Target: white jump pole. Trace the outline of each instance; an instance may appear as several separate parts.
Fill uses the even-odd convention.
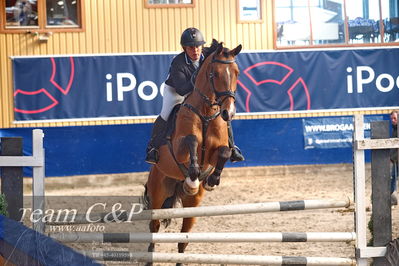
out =
[[[353,241],[357,238],[354,232],[279,232],[257,232],[207,233],[99,233],[77,232],[62,232],[58,233],[48,233],[49,236],[63,243],[90,243],[94,242],[107,243],[196,243],[217,242],[221,243],[228,242],[232,243],[245,242],[346,242]]]
[[[33,167],[33,182],[32,180],[33,188],[33,209],[35,213],[34,217],[35,221],[33,224],[33,229],[39,232],[44,233],[45,225],[42,219],[44,212],[45,207],[44,204],[45,189],[44,185],[45,167],[45,158],[44,154],[43,141],[44,135],[42,129],[34,129],[32,139],[33,146],[32,157],[40,162],[40,164]],[[37,211],[40,210],[40,212]]]
[[[114,221],[119,222],[126,221],[153,220],[179,218],[198,217],[202,217],[243,214],[260,213],[286,211],[295,211],[302,210],[350,207],[351,203],[350,199],[348,198],[343,200],[323,199],[325,200],[305,200],[291,201],[271,202],[229,205],[207,206],[180,208],[163,209],[147,210],[139,210],[128,214],[125,212],[121,214],[109,212],[111,213],[96,214],[94,213],[79,214],[68,217],[63,217],[57,221],[50,221],[46,224],[82,224],[96,222],[110,222]]]
[[[136,214],[132,216],[132,220],[162,219],[195,217],[206,216],[232,215],[239,214],[262,213],[266,212],[287,211],[330,208],[350,207],[350,200],[349,198],[345,200],[309,200],[297,201],[275,202],[271,202],[247,204],[230,205],[208,206],[186,208],[166,209],[161,209],[144,211],[141,213]]]
[[[367,226],[366,225],[367,216],[366,215],[366,208],[365,204],[366,194],[365,169],[365,159],[364,150],[361,150],[354,148],[353,156],[354,164],[354,188],[355,210],[355,228],[357,237],[356,242],[356,247],[359,249],[363,249],[367,247],[366,230]],[[364,130],[363,115],[354,115],[354,140],[364,140]],[[357,266],[367,266],[367,259],[357,258]]]
[[[356,265],[356,263],[353,259],[347,258],[321,257],[305,257],[283,256],[270,256],[248,255],[240,255],[202,254],[166,253],[151,253],[143,252],[141,253],[111,251],[87,251],[82,253],[97,260],[114,261],[125,261],[146,262],[169,263],[192,263],[215,264],[228,264],[251,265],[328,265],[332,266],[347,265]]]

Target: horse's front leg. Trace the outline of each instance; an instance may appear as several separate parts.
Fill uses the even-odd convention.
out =
[[[217,162],[215,168],[215,169],[211,175],[203,181],[203,186],[206,190],[211,191],[213,190],[215,186],[220,184],[220,176],[226,162],[230,157],[231,155],[231,149],[226,146],[222,146],[218,148],[218,152],[217,157],[218,155]]]
[[[189,177],[186,177],[183,187],[185,193],[189,195],[193,195],[197,194],[199,187],[199,182],[198,178],[200,174],[200,169],[198,163],[197,149],[198,147],[198,140],[196,136],[194,135],[188,135],[184,137],[182,144],[183,144],[183,148],[184,150],[188,149],[189,153],[189,162],[188,173]]]

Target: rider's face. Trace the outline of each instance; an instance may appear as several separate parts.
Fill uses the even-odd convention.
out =
[[[195,61],[199,60],[202,52],[202,46],[185,46],[184,49],[186,53],[190,58],[191,60]]]

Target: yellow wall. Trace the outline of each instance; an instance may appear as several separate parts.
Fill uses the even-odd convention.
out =
[[[208,43],[214,38],[224,42],[229,47],[234,47],[241,43],[248,50],[272,49],[273,43],[273,36],[271,20],[271,0],[264,0],[262,12],[264,23],[245,24],[237,23],[236,10],[236,0],[198,0],[195,8],[144,8],[144,0],[86,0],[84,8],[85,32],[54,33],[47,42],[39,42],[36,36],[25,33],[0,33],[0,79],[1,115],[0,124],[1,128],[25,126],[56,126],[106,124],[144,122],[150,122],[145,120],[80,122],[73,122],[13,125],[13,116],[12,75],[10,56],[30,55],[101,54],[145,52],[174,51],[180,51],[179,41],[181,32],[186,28],[191,26],[198,27],[203,32]]]
[[[144,8],[144,0],[85,0],[84,9],[85,31],[81,32],[54,32],[47,42],[39,42],[35,35],[24,33],[0,33],[0,95],[1,99],[0,112],[0,128],[16,127],[45,126],[94,125],[151,122],[151,119],[137,120],[77,122],[70,122],[19,124],[13,124],[13,104],[12,73],[10,56],[85,54],[102,54],[168,51],[180,51],[179,41],[181,32],[186,28],[192,26],[197,27],[203,32],[208,43],[214,38],[224,42],[229,47],[234,47],[241,43],[245,50],[262,50],[273,49],[272,4],[272,0],[261,0],[263,23],[238,23],[237,19],[236,0],[197,0],[196,7],[192,8]]]

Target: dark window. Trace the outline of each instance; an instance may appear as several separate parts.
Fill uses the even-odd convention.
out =
[[[38,20],[38,12],[37,1],[21,0],[6,0],[5,6],[6,20],[6,27],[36,27],[39,25]]]
[[[61,1],[47,0],[46,3],[47,25],[52,26],[79,26],[78,15],[78,9],[77,0],[65,0]]]
[[[82,30],[83,28],[82,8],[84,0],[4,0],[0,0],[0,3],[3,11],[0,15],[0,31],[7,32],[25,32],[28,30],[33,30],[36,32],[44,32],[49,30],[54,31],[71,31]]]

